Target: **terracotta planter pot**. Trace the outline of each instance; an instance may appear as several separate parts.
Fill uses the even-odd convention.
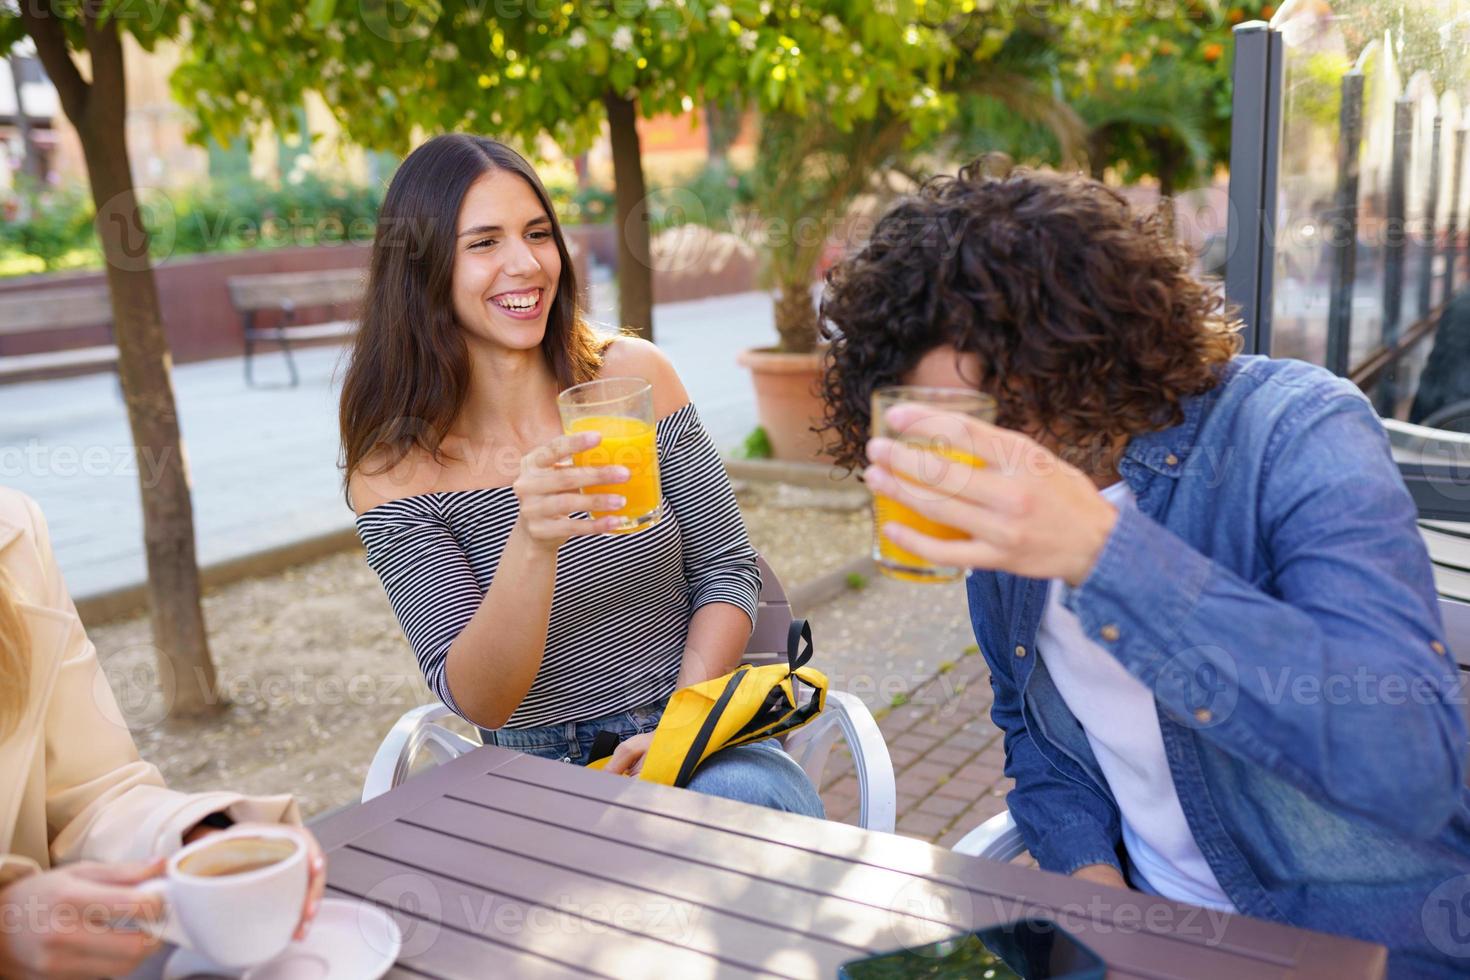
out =
[[[776,460],[831,462],[831,457],[821,453],[821,440],[811,429],[820,424],[824,413],[819,387],[824,351],[799,354],[779,352],[769,349],[752,349],[740,353],[738,363],[751,371],[760,424],[767,433]]]

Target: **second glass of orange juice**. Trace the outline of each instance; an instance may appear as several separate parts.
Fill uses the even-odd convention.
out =
[[[617,516],[623,523],[611,533],[633,533],[656,525],[667,512],[661,495],[651,384],[639,378],[609,378],[578,385],[559,393],[557,401],[564,431],[568,434],[596,431],[603,437],[597,446],[573,455],[573,466],[625,466],[631,475],[626,483],[584,487],[583,494],[614,494],[623,496],[627,503],[617,511],[591,512],[594,518]]]
[[[888,409],[899,403],[910,403],[976,418],[989,422],[995,418],[995,403],[990,397],[973,390],[915,386],[884,386],[875,390],[872,397],[872,433],[876,436],[889,438],[923,450],[932,460],[921,475],[935,477],[951,462],[982,468],[985,462],[976,455],[965,430],[956,424],[951,431],[921,435],[894,430],[884,417]],[[874,559],[883,574],[901,580],[919,582],[951,582],[963,575],[964,569],[936,565],[899,546],[880,532],[883,524],[891,522],[911,528],[931,537],[947,540],[959,540],[968,537],[964,533],[926,517],[907,505],[880,494],[874,494]],[[904,480],[913,489],[937,497],[940,491],[911,480]]]

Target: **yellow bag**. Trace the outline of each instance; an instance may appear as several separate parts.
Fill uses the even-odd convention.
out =
[[[700,765],[721,748],[749,743],[789,732],[811,721],[824,708],[828,682],[822,672],[805,666],[812,656],[811,630],[805,619],[792,622],[788,636],[787,665],[741,666],[732,673],[678,690],[672,695],[656,729],[639,776],[644,780],[680,787],[686,786]],[[590,769],[605,767],[613,747],[604,742],[594,746]]]

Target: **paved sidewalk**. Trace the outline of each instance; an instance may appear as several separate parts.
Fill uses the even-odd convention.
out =
[[[337,460],[337,374],[342,348],[332,347],[301,351],[296,359],[303,378],[298,388],[246,388],[239,358],[178,366],[174,381],[193,490],[200,564],[210,565],[352,527],[352,516],[343,499]],[[123,408],[112,374],[0,387],[0,482],[36,497],[47,514],[60,563],[73,595],[84,598],[139,584],[145,579],[138,476]],[[747,373],[734,362],[739,350],[775,342],[771,300],[766,293],[748,293],[655,307],[655,332],[659,343],[673,359],[716,442],[725,450],[739,444],[756,424],[754,398]],[[256,378],[263,383],[286,378],[280,355],[269,352],[256,359]]]
[[[991,692],[988,668],[975,643],[962,582],[940,585],[899,582],[874,574],[863,585],[807,610],[797,610],[813,623],[815,666],[827,673],[831,687],[858,695],[874,714],[889,750],[897,779],[897,832],[948,846],[1004,808],[1011,781],[1003,775],[1004,753],[1001,734],[990,720]],[[832,752],[821,789],[829,818],[855,824],[858,816],[858,786],[845,742]]]
[[[897,832],[949,847],[986,820],[1004,810],[1012,781],[1004,775],[1004,750],[1001,733],[989,719],[991,696],[988,667],[973,645],[915,692],[907,703],[879,712],[878,721],[893,761],[897,786]],[[857,784],[849,754],[834,752],[821,792],[830,818],[849,823],[857,822]]]

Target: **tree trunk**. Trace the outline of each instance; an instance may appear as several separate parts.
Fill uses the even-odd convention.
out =
[[[651,242],[647,211],[647,196],[641,162],[641,150],[636,127],[636,106],[634,101],[609,91],[603,96],[608,117],[614,169],[616,214],[618,233],[618,282],[622,325],[648,340],[653,340],[652,308],[653,304]]]
[[[732,99],[724,101],[708,103],[705,108],[707,135],[707,151],[711,167],[728,168],[728,151],[739,134],[742,115],[737,100]]]
[[[158,655],[160,685],[173,717],[196,717],[217,712],[224,704],[219,696],[202,613],[190,491],[171,380],[170,362],[148,248],[149,239],[135,193],[125,138],[125,99],[122,42],[115,22],[86,25],[93,82],[84,82],[71,60],[61,27],[47,8],[22,14],[62,103],[81,140],[96,211],[95,225],[105,259],[121,381],[139,474],[153,635]]]
[[[1156,176],[1159,181],[1159,193],[1158,214],[1169,235],[1173,237],[1176,232],[1176,214],[1174,198],[1177,192],[1177,176],[1179,165],[1177,149],[1167,138],[1160,138],[1155,142],[1154,151],[1158,163]]]
[[[777,283],[774,313],[776,326],[780,341],[780,350],[789,353],[806,353],[815,349],[817,338],[817,318],[812,296],[812,280],[808,277],[797,280]]]
[[[1106,172],[1109,143],[1109,137],[1104,127],[1099,127],[1089,132],[1087,138],[1087,148],[1089,175],[1093,180],[1104,181]]]

